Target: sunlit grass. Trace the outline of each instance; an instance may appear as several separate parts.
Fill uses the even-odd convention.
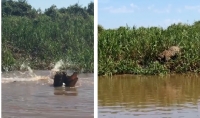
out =
[[[31,68],[36,69],[47,69],[50,63],[54,63],[62,59],[65,61],[69,60],[74,63],[77,64],[77,68],[84,68],[88,72],[93,72],[93,61],[94,57],[93,44],[93,17],[84,19],[80,16],[71,16],[71,18],[67,15],[62,17],[64,19],[57,19],[53,21],[50,17],[46,16],[41,16],[36,19],[32,19],[25,17],[12,16],[4,17],[2,19],[2,70],[13,70],[18,69],[23,62],[26,61],[30,62]]]
[[[121,27],[117,29],[110,29],[106,30],[99,26],[100,30],[98,36],[98,74],[101,75],[125,74],[163,74],[175,72],[175,73],[196,72],[200,72],[200,28],[200,23],[196,21],[193,25],[181,24],[174,24],[165,29],[158,27],[151,27],[147,28],[141,27],[137,28],[133,27],[134,28],[126,27]],[[171,46],[179,46],[181,49],[181,53],[178,58],[162,64],[156,61],[157,55]]]

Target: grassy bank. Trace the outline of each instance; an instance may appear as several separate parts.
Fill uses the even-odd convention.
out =
[[[93,67],[94,53],[93,49],[94,31],[93,33],[94,25],[94,15],[93,10],[94,6],[93,2],[89,3],[87,7],[82,7],[77,4],[69,6],[68,8],[58,8],[54,5],[42,11],[40,9],[36,10],[24,0],[15,1],[9,0],[4,0],[2,3],[2,71],[18,70],[23,62],[29,63],[31,68],[36,69],[51,69],[50,65],[62,59],[65,63],[69,63],[74,66],[68,67],[67,68],[85,69],[85,72],[93,72]]]
[[[141,27],[137,28],[133,27],[132,28],[128,27],[121,27],[117,29],[111,29],[105,30],[102,26],[98,26],[99,31],[98,34],[98,74],[101,75],[124,74],[124,73],[129,74],[156,74],[175,73],[196,72],[200,72],[200,20],[192,25],[184,24],[178,23],[180,24],[173,24],[165,29],[158,27],[151,27],[147,28]],[[156,60],[158,54],[173,45],[179,46],[181,49],[181,53],[175,60],[171,60],[163,64],[157,61]]]

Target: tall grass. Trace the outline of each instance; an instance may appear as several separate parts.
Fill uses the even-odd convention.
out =
[[[151,27],[147,28],[141,27],[137,28],[135,27],[129,28],[131,27],[121,27],[117,29],[110,29],[106,30],[99,26],[100,30],[98,36],[98,75],[107,75],[128,73],[131,74],[159,74],[175,72],[180,73],[191,71],[194,72],[199,72],[200,70],[200,22],[198,21],[192,25],[184,24],[178,23],[180,24],[173,24],[166,29],[159,27]],[[172,60],[163,64],[159,63],[156,59],[157,55],[166,49],[174,45],[181,46],[181,54],[176,60]]]
[[[39,13],[39,11],[33,19],[28,16],[6,15],[2,16],[2,70],[14,70],[19,69],[20,65],[25,61],[29,62],[33,69],[49,69],[49,65],[61,59],[67,62],[68,61],[78,66],[74,68],[83,69],[87,72],[93,72],[93,59],[94,55],[93,48],[93,39],[94,41],[93,31],[94,27],[93,22],[93,15],[88,14],[86,8],[82,8],[76,4],[66,8],[57,9],[54,5],[48,9],[46,9],[44,13]],[[85,14],[79,14],[83,12]]]

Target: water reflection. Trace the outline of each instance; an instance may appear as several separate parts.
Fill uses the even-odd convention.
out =
[[[90,118],[94,117],[93,113],[94,109],[94,84],[93,86],[94,78],[94,74],[80,74],[79,77],[80,78],[77,83],[75,88],[69,88],[65,87],[55,88],[53,86],[53,79],[50,79],[49,76],[50,71],[46,70],[38,70],[33,72],[38,76],[31,77],[25,74],[18,73],[17,71],[2,73],[2,77],[1,80],[3,80],[2,85],[2,118],[15,118],[13,117],[21,118],[56,118],[54,117],[63,118],[67,117],[72,118]]]
[[[62,95],[73,96],[77,96],[78,95],[77,90],[75,87],[55,87],[54,90],[54,95]]]
[[[185,74],[179,75],[169,75],[161,77],[162,76],[143,76],[125,75],[121,75],[115,76],[111,78],[99,77],[98,84],[99,112],[99,116],[102,117],[107,116],[105,117],[111,116],[118,117],[130,115],[134,115],[142,117],[148,117],[145,115],[152,115],[152,117],[179,117],[187,115],[191,115],[195,117],[200,116],[200,112],[198,108],[200,107],[200,82],[199,75],[195,74]],[[175,116],[171,115],[175,113]]]

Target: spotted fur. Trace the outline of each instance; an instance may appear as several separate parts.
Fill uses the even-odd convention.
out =
[[[177,56],[180,52],[180,48],[177,46],[171,46],[168,50],[164,50],[163,52],[158,55],[158,60],[160,61],[164,61],[164,62],[168,61],[173,58]]]

